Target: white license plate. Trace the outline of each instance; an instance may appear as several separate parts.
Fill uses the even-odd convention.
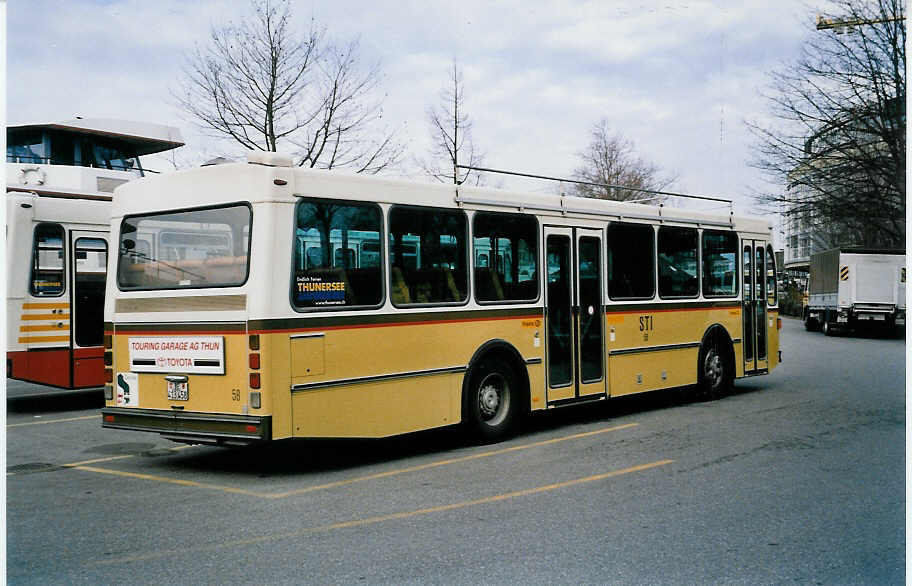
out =
[[[189,389],[188,382],[177,382],[167,381],[167,396],[168,400],[187,401],[189,400]]]

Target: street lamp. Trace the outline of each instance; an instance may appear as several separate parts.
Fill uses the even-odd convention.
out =
[[[816,30],[822,30],[833,29],[838,34],[845,32],[853,32],[855,26],[892,22],[905,20],[905,16],[899,17],[880,18],[870,19],[848,18],[843,19],[829,18],[818,14],[816,26]]]

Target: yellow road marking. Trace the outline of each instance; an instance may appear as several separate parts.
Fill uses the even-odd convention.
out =
[[[265,499],[279,499],[327,489],[340,487],[366,481],[390,477],[413,472],[450,465],[556,443],[636,427],[638,423],[630,423],[612,427],[510,447],[398,469],[378,473],[284,492],[272,493],[254,491],[219,485],[201,483],[162,476],[128,472],[105,468],[83,466],[79,463],[64,466],[86,471],[119,476],[214,490],[257,497]],[[133,456],[120,456],[113,459],[127,458]],[[85,462],[85,464],[97,462]]]
[[[189,487],[210,489],[235,494],[241,494],[266,499],[280,499],[316,491],[345,486],[357,483],[455,464],[518,451],[601,434],[636,427],[639,423],[629,423],[621,425],[494,450],[389,471],[278,493],[269,493],[243,489],[221,485],[202,483],[163,476],[138,473],[88,466],[97,463],[135,457],[135,455],[123,455],[62,465],[63,467],[104,474],[152,481]],[[182,446],[169,449],[174,450],[185,449],[194,446]]]
[[[533,495],[602,480],[672,464],[674,460],[666,459],[600,474],[502,494],[472,500],[384,515],[314,527],[286,533],[232,541],[202,546],[184,548],[177,550],[166,550],[91,562],[86,565],[111,565],[164,558],[169,556],[210,551],[234,547],[255,545],[261,543],[299,537],[309,534],[369,525],[460,509],[504,501],[510,499]]]
[[[21,423],[8,424],[7,428],[19,427],[37,425],[84,420],[91,419],[98,419],[100,415],[96,414],[94,415],[68,418],[50,419],[46,420]]]
[[[230,493],[239,494],[264,498],[269,498],[268,494],[231,487],[197,482],[195,481],[172,478],[154,475],[129,472],[81,465],[69,466],[74,469],[112,475],[167,483],[190,487],[211,489]]]
[[[111,456],[87,460],[79,462],[55,465],[55,468],[78,468],[85,465],[113,461],[135,457],[137,454],[124,454],[126,455]],[[168,448],[168,450],[173,451],[188,449],[197,446],[188,445],[180,446]],[[19,474],[15,472],[8,472],[6,476],[13,476]]]
[[[137,454],[123,454],[125,455],[112,456],[93,459],[74,463],[62,464],[61,467],[72,468],[77,468],[85,465],[105,462],[136,457]],[[169,451],[179,451],[196,447],[195,445],[184,445],[165,448]]]
[[[622,425],[546,440],[455,458],[433,462],[401,469],[393,470],[370,475],[313,486],[280,493],[272,493],[269,498],[280,498],[348,485],[360,482],[382,478],[479,459],[483,458],[556,443],[569,440],[582,438],[638,426],[637,422]]]

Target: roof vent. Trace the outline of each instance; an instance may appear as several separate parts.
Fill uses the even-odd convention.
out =
[[[293,167],[293,162],[290,156],[273,152],[263,151],[250,151],[247,156],[248,158],[248,163],[277,167]]]

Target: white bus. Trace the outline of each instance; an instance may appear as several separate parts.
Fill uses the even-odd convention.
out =
[[[239,444],[296,437],[381,437],[461,423],[488,441],[504,437],[521,414],[629,394],[697,384],[710,396],[724,392],[736,378],[769,373],[778,363],[778,316],[770,223],[758,219],[572,197],[406,182],[296,168],[282,155],[258,153],[239,163],[183,171],[125,184],[115,194],[111,231],[119,253],[110,257],[105,312],[106,405],[103,411],[103,427],[151,431],[183,443]],[[197,252],[177,259],[161,250],[164,233],[179,234]]]
[[[11,126],[7,128],[7,262],[7,377],[68,389],[99,388],[103,383],[103,306],[110,226],[111,195],[115,187],[147,174],[138,157],[182,146],[179,130],[172,127],[102,119],[78,119],[65,122]]]

